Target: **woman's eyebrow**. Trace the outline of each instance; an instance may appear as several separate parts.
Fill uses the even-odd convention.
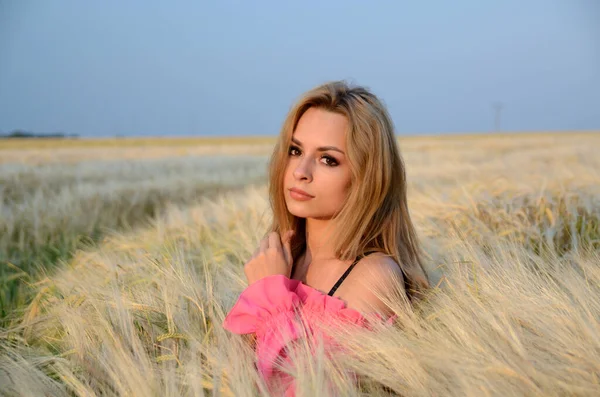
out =
[[[337,151],[345,155],[345,153],[341,150],[334,146],[323,146],[317,148],[317,151],[325,151],[330,150]],[[292,137],[291,141],[297,144],[297,145],[302,146],[302,143],[296,139],[297,138]]]

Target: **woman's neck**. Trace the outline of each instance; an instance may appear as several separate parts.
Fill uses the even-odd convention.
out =
[[[312,262],[316,263],[336,259],[334,248],[331,243],[332,227],[332,223],[330,219],[322,220],[321,219],[307,218],[305,230],[306,233],[305,238],[306,243],[304,259],[307,264]]]

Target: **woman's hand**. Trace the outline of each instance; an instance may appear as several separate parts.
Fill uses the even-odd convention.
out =
[[[254,253],[252,257],[244,266],[244,270],[249,285],[267,276],[280,274],[290,278],[291,269],[293,260],[291,251],[290,242],[294,232],[293,230],[288,230],[282,239],[278,232],[272,232],[261,241],[260,245]]]

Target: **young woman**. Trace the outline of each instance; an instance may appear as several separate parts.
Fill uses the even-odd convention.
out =
[[[365,88],[339,81],[324,84],[309,91],[292,107],[285,121],[271,157],[269,169],[269,190],[273,221],[268,233],[243,269],[249,284],[225,319],[223,327],[236,334],[254,334],[258,369],[268,385],[283,384],[286,395],[294,395],[294,380],[279,370],[276,363],[284,360],[291,345],[318,332],[310,323],[325,318],[333,318],[367,327],[374,321],[393,322],[396,316],[385,300],[399,290],[405,295],[407,304],[419,297],[430,285],[423,268],[418,240],[408,212],[405,168],[396,141],[393,124],[385,107],[375,95]]]

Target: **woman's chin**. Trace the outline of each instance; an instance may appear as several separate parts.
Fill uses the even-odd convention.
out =
[[[311,215],[301,211],[297,211],[291,210],[288,209],[289,213],[296,217],[301,218],[306,218]]]
[[[301,218],[305,218],[310,216],[310,212],[302,208],[302,204],[292,203],[291,202],[291,206],[288,202],[287,208],[290,214],[297,217]]]

